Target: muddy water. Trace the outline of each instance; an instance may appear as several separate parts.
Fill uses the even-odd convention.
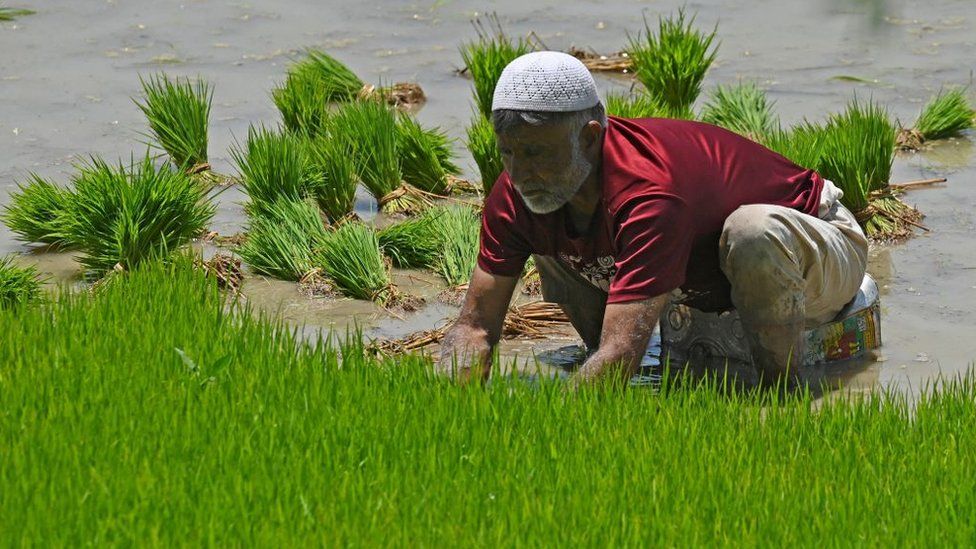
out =
[[[210,156],[218,172],[233,173],[227,150],[252,122],[274,123],[277,119],[268,91],[282,77],[289,58],[306,46],[325,47],[370,82],[413,81],[422,84],[430,99],[418,117],[460,139],[472,112],[469,82],[453,73],[461,63],[456,46],[475,35],[468,21],[487,5],[465,1],[325,3],[313,0],[252,2],[205,0],[150,2],[47,0],[34,6],[40,13],[0,27],[0,138],[0,201],[30,171],[65,182],[75,158],[92,153],[116,159],[142,150],[144,121],[130,98],[138,93],[138,75],[164,70],[171,74],[203,75],[216,86],[212,118]],[[976,9],[969,0],[938,0],[922,3],[843,1],[702,0],[689,5],[705,27],[719,22],[720,54],[705,86],[751,78],[766,87],[786,123],[840,109],[853,92],[885,102],[899,119],[910,124],[922,102],[943,84],[967,84],[976,58]],[[971,336],[976,320],[976,242],[972,237],[976,207],[976,163],[971,136],[896,160],[894,181],[948,175],[948,184],[912,192],[907,199],[928,214],[925,224],[932,231],[903,245],[873,249],[871,271],[883,285],[885,343],[877,362],[841,368],[837,378],[849,385],[917,386],[939,374],[963,372],[976,357],[976,339]],[[534,32],[551,49],[579,47],[614,52],[626,44],[626,33],[640,29],[642,9],[653,19],[684,2],[521,2],[505,0],[490,3],[512,35]],[[259,309],[277,313],[309,330],[360,325],[376,335],[392,336],[431,326],[453,313],[453,308],[435,303],[418,314],[399,318],[366,303],[306,299],[290,284],[256,278],[249,280],[244,290]],[[241,192],[232,188],[221,196],[214,230],[230,235],[242,229]],[[36,263],[55,280],[69,280],[77,274],[72,257],[33,251],[20,260]],[[547,342],[519,342],[505,347],[508,353],[557,348],[573,341],[568,337]],[[416,293],[437,294],[439,283],[403,274],[397,276]],[[0,254],[29,251],[0,226]],[[628,78],[599,76],[603,90],[627,88]],[[376,207],[364,196],[356,208],[367,218]],[[475,166],[459,145],[463,163],[473,176]]]

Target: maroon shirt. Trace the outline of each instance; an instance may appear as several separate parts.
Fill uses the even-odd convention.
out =
[[[602,173],[602,196],[589,231],[578,235],[565,208],[549,214],[533,214],[512,186],[507,173],[502,173],[485,202],[478,265],[487,273],[517,277],[530,254],[553,256],[608,293],[608,304],[648,299],[681,288],[689,305],[705,310],[729,309],[729,282],[719,268],[717,244],[725,219],[740,205],[763,203],[786,206],[816,216],[824,180],[814,171],[798,167],[787,159],[733,132],[704,123],[666,119],[626,119],[610,117],[603,144]]]

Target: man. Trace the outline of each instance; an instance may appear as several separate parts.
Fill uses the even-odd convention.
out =
[[[532,255],[540,272],[544,299],[560,304],[592,354],[575,374],[577,384],[606,377],[629,378],[637,369],[656,323],[672,293],[689,306],[710,311],[737,308],[757,367],[767,381],[794,375],[803,350],[803,329],[831,320],[857,292],[866,268],[867,242],[853,215],[838,202],[842,194],[832,183],[745,138],[720,128],[697,122],[662,119],[632,120],[606,117],[591,75],[577,59],[558,52],[536,52],[515,59],[503,72],[493,97],[493,122],[505,169],[485,202],[479,258],[459,318],[445,336],[439,367],[463,380],[487,377],[506,311],[525,261]]]

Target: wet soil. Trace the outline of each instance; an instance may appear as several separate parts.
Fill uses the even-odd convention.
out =
[[[306,46],[328,49],[370,83],[419,82],[428,100],[417,116],[423,124],[438,125],[459,140],[457,148],[470,179],[477,172],[461,141],[473,111],[469,80],[454,74],[461,63],[457,45],[476,36],[469,22],[485,6],[482,2],[435,2],[323,3],[312,0],[143,2],[49,0],[36,7],[38,14],[0,25],[0,57],[0,205],[30,171],[66,183],[76,159],[92,153],[113,159],[144,151],[144,120],[130,98],[139,94],[138,76],[164,70],[172,75],[203,75],[216,86],[210,132],[210,158],[216,172],[234,174],[227,150],[254,123],[273,124],[278,120],[268,90],[283,78],[287,62]],[[899,2],[702,0],[692,6],[704,28],[719,23],[720,56],[706,79],[706,88],[748,78],[767,88],[786,124],[840,110],[853,94],[883,102],[906,126],[912,123],[922,103],[944,84],[970,84],[976,50],[976,12],[968,1]],[[948,176],[947,184],[911,191],[904,199],[928,215],[923,222],[931,231],[903,244],[872,249],[870,271],[882,285],[884,345],[875,360],[835,368],[835,380],[849,386],[918,387],[941,374],[966,372],[976,357],[976,238],[976,162],[971,131],[965,138],[924,147],[921,152],[899,155],[894,168],[894,182]],[[248,275],[241,289],[257,310],[279,315],[310,333],[361,326],[370,336],[395,337],[440,325],[457,310],[435,299],[444,286],[427,273],[397,273],[400,285],[429,299],[420,313],[393,314],[367,302],[305,297],[294,284]],[[642,9],[651,21],[684,3],[670,0],[648,4],[628,2],[519,2],[503,0],[491,4],[510,34],[522,36],[532,31],[551,49],[578,47],[603,53],[618,52],[641,26]],[[16,241],[5,227],[0,227],[0,254],[19,253],[56,282],[78,283],[77,266],[71,255],[32,250]],[[238,233],[243,224],[240,189],[230,188],[220,196],[220,207],[212,229],[223,235]],[[569,332],[557,339],[505,343],[506,357],[553,350],[576,342]],[[627,89],[631,82],[626,75],[598,74],[602,91]],[[362,194],[356,211],[367,220],[375,215],[375,203]],[[569,360],[573,352],[557,351],[554,362]]]

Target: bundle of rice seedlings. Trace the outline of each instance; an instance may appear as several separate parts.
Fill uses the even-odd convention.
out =
[[[476,264],[479,247],[479,240],[481,224],[479,215],[471,208],[464,206],[451,206],[444,209],[440,217],[443,234],[443,247],[439,258],[435,265],[435,271],[443,277],[450,286],[458,286],[468,282]]]
[[[248,238],[235,250],[255,272],[286,280],[299,280],[318,266],[314,251],[323,244],[326,233],[318,209],[307,201],[282,198],[269,203],[259,212],[249,214]]]
[[[175,165],[181,169],[195,172],[209,168],[207,151],[208,143],[208,125],[213,93],[213,88],[201,78],[192,83],[189,78],[171,78],[161,73],[144,79],[140,76],[143,92],[143,102],[134,99],[138,107],[145,114],[157,146],[167,152]]]
[[[322,134],[326,130],[330,114],[328,91],[325,87],[321,86],[318,79],[305,74],[288,74],[284,83],[272,89],[272,99],[280,114],[285,128],[292,132],[313,136]]]
[[[659,18],[657,33],[653,32],[645,17],[644,23],[645,31],[629,39],[628,52],[633,61],[635,75],[648,91],[675,112],[689,110],[700,93],[703,78],[716,56],[716,49],[713,45],[717,27],[708,35],[693,28],[695,17],[687,20],[683,9],[679,9],[677,17]]]
[[[389,226],[377,232],[379,245],[384,254],[391,259],[394,266],[401,268],[433,268],[440,258],[445,237],[443,222],[444,208],[431,208],[419,215]]]
[[[75,178],[75,194],[72,206],[64,222],[67,242],[83,251],[79,262],[92,274],[100,275],[118,267],[127,271],[144,261],[164,258],[193,238],[202,234],[212,218],[216,209],[205,189],[184,172],[172,169],[169,165],[155,166],[149,153],[141,160],[135,161],[129,166],[112,166],[94,156]]]
[[[316,137],[309,140],[307,144],[310,168],[313,174],[309,181],[309,193],[330,221],[335,222],[353,213],[355,204],[355,194],[358,183],[352,145],[343,139],[336,138]]]
[[[658,118],[667,116],[667,108],[648,93],[629,94],[613,93],[608,93],[604,102],[607,114],[623,118]]]
[[[11,21],[18,17],[36,14],[33,10],[9,7],[4,6],[0,6],[0,21]]]
[[[805,122],[788,130],[777,128],[766,134],[761,141],[763,145],[785,157],[799,166],[809,169],[817,169],[823,156],[825,131],[823,127],[809,122]]]
[[[726,86],[718,86],[712,91],[710,101],[702,108],[701,121],[720,126],[740,134],[756,141],[760,141],[778,128],[779,124],[777,117],[773,111],[773,103],[768,100],[765,92],[752,82]]]
[[[487,197],[493,186],[504,169],[497,145],[496,138],[491,120],[477,113],[474,120],[467,130],[467,146],[479,169],[483,191]]]
[[[301,136],[270,130],[262,126],[257,128],[249,127],[246,146],[235,145],[231,150],[231,154],[238,167],[241,186],[250,199],[249,209],[261,209],[280,199],[296,201],[303,199],[308,193],[310,169],[306,142]]]
[[[349,101],[357,98],[363,91],[365,84],[357,75],[341,62],[321,50],[309,49],[306,53],[306,57],[290,67],[288,71],[289,76],[293,75],[300,79],[311,82],[324,91],[324,97],[326,101]]]
[[[32,266],[23,267],[13,264],[12,257],[0,258],[0,309],[17,306],[35,301],[41,296],[41,282],[36,269]]]
[[[9,203],[5,205],[2,220],[22,241],[44,243],[60,247],[66,247],[63,222],[66,218],[65,213],[72,205],[74,193],[42,178],[35,174],[30,174],[30,180],[26,185],[18,184],[18,190],[11,194]]]
[[[514,59],[533,50],[527,39],[521,39],[514,41],[503,32],[497,18],[491,18],[488,24],[493,27],[487,30],[481,20],[474,23],[479,35],[478,40],[464,44],[459,49],[467,71],[473,79],[476,103],[483,116],[490,117],[494,89],[503,70]]]
[[[447,194],[451,175],[460,174],[460,168],[453,162],[454,154],[451,144],[452,140],[438,128],[424,129],[413,117],[402,113],[397,119],[396,127],[397,147],[404,181],[424,191],[439,195]]]
[[[371,227],[359,222],[347,222],[339,225],[333,230],[327,231],[322,244],[317,250],[316,257],[326,273],[344,295],[357,299],[372,300],[384,305],[392,297],[394,292],[390,281],[389,272],[382,255],[376,233]]]
[[[963,131],[974,127],[976,123],[976,112],[970,104],[963,88],[955,88],[948,91],[942,90],[924,106],[913,128],[903,128],[898,132],[897,141],[899,148],[909,150],[916,150],[926,141],[941,139],[957,136]]]

